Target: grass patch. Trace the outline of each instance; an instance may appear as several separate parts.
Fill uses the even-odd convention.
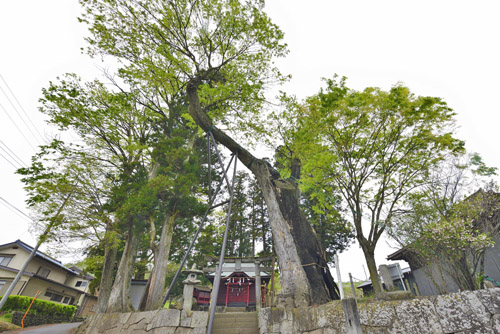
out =
[[[350,282],[343,282],[342,284],[345,298],[352,298],[354,297],[352,291]],[[357,289],[358,286],[364,282],[352,282],[354,283],[356,298],[363,298],[363,290],[361,289]]]
[[[20,328],[20,327],[15,325],[11,323],[12,321],[12,313],[10,312],[1,312],[0,315],[0,333],[4,331],[10,330],[14,330]]]
[[[11,323],[12,321],[12,313],[10,312],[0,313],[0,322]]]

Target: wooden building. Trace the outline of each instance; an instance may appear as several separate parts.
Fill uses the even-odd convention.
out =
[[[270,261],[271,257],[263,257],[261,258],[226,258],[223,264],[219,291],[217,297],[217,306],[234,307],[244,307],[251,308],[262,305],[266,301],[267,291],[267,286],[271,279],[272,267],[261,267],[261,264]],[[216,266],[203,269],[209,279],[213,285],[216,274]],[[215,262],[219,259],[213,258],[206,258],[211,262]],[[257,303],[259,296],[261,301]]]

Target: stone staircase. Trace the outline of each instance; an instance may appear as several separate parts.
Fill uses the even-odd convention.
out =
[[[212,332],[214,334],[259,334],[258,325],[257,312],[241,312],[241,310],[234,310],[238,308],[227,308],[225,313],[216,313],[215,315]]]

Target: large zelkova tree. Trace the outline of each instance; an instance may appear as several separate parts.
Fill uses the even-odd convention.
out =
[[[261,127],[257,121],[265,103],[264,90],[269,83],[285,79],[274,66],[273,58],[286,55],[286,47],[282,42],[283,34],[264,12],[264,1],[256,0],[243,2],[224,0],[129,1],[115,0],[90,1],[80,0],[85,10],[81,20],[89,25],[91,35],[88,39],[90,55],[116,57],[123,65],[119,73],[125,81],[132,85],[143,88],[145,92],[156,92],[161,99],[153,102],[167,107],[174,96],[184,93],[189,104],[189,117],[202,129],[214,136],[216,140],[238,156],[239,160],[253,173],[261,188],[267,205],[274,239],[274,248],[279,260],[283,297],[282,301],[301,306],[323,303],[338,297],[333,279],[328,269],[324,252],[310,225],[300,210],[296,183],[292,180],[283,180],[277,172],[263,160],[257,158],[233,138],[235,133],[244,138],[260,135]]]
[[[386,92],[378,88],[367,88],[362,91],[350,90],[345,84],[345,79],[326,80],[327,86],[314,96],[307,98],[303,104],[294,104],[284,115],[294,122],[296,130],[292,132],[289,141],[293,152],[302,159],[305,171],[303,182],[308,183],[330,184],[332,188],[340,193],[354,225],[357,240],[363,251],[375,292],[380,292],[382,288],[375,260],[375,250],[378,242],[400,208],[406,196],[425,183],[431,168],[444,158],[445,153],[462,151],[463,143],[453,137],[453,112],[441,99],[433,97],[422,97],[413,95],[408,88],[398,84]]]
[[[395,223],[389,227],[389,234],[412,254],[416,255],[415,260],[419,262],[434,283],[439,292],[446,293],[448,287],[441,285],[442,277],[433,277],[437,275],[447,274],[460,290],[472,290],[484,287],[484,252],[493,245],[492,236],[497,235],[500,229],[500,196],[497,192],[497,187],[492,181],[491,177],[496,174],[496,168],[486,166],[481,157],[477,153],[458,156],[450,156],[439,164],[431,173],[426,184],[418,191],[405,198],[405,210],[395,218]],[[441,270],[435,270],[436,264]]]

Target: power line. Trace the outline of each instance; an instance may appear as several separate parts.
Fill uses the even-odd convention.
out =
[[[7,153],[10,157],[22,167],[24,164],[24,167],[28,167],[26,163],[21,159],[1,140],[0,139],[0,149],[1,149]],[[6,148],[3,148],[1,145],[2,145]]]
[[[10,160],[1,153],[0,152],[0,156],[3,158],[17,170],[19,167],[14,165]]]
[[[16,128],[20,133],[26,141],[31,147],[34,151],[35,149],[35,148],[32,144],[27,138],[21,130],[17,124],[12,118],[2,104],[0,102],[0,108],[4,111],[8,118],[9,118]]]
[[[16,207],[0,196],[0,200],[3,202],[0,202],[1,203],[8,208],[17,213],[20,213],[23,217],[24,218],[28,219],[31,223],[32,222],[34,221],[26,214]],[[12,210],[13,209],[15,210]]]
[[[36,126],[34,124],[21,104],[10,88],[10,87],[6,81],[0,73],[0,78],[4,83],[11,95],[17,103],[30,123],[33,128],[37,132],[42,143],[44,142],[43,137]],[[0,86],[0,90],[2,91],[9,102],[28,129],[35,139],[38,141],[34,133],[28,125],[15,106],[11,101],[5,91]]]

